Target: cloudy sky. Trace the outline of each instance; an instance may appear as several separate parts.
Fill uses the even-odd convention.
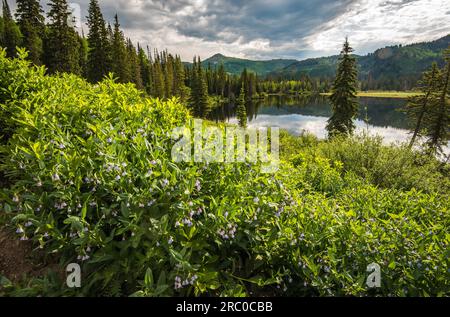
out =
[[[349,36],[351,42],[358,54],[365,54],[387,45],[412,43],[427,40],[433,40],[450,33],[450,0],[98,0],[106,19],[111,21],[117,11],[126,35],[135,41],[153,48],[165,49],[181,55],[184,61],[191,60],[194,55],[199,55],[204,59],[216,53],[243,58],[259,59],[288,58],[302,59],[338,53],[345,36]],[[89,0],[73,1],[81,6],[82,21],[85,22]],[[48,1],[40,1],[43,5]]]

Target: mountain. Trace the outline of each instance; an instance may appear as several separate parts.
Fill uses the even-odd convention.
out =
[[[228,57],[221,54],[217,54],[202,62],[205,67],[209,65],[214,68],[219,66],[220,64],[224,65],[226,71],[231,74],[239,75],[246,69],[251,72],[257,73],[259,75],[266,75],[274,72],[279,71],[298,61],[296,60],[292,60],[280,59],[264,61],[255,61],[251,60]]]
[[[391,46],[379,49],[365,56],[354,55],[357,59],[359,72],[359,78],[362,83],[362,89],[369,89],[408,90],[415,86],[422,73],[431,66],[432,62],[437,62],[441,67],[443,64],[442,53],[450,44],[450,34],[435,41],[408,45]],[[307,75],[313,78],[332,79],[335,75],[339,56],[331,56],[329,57],[315,58],[296,62],[282,69],[271,73],[269,76],[274,77],[297,79]]]

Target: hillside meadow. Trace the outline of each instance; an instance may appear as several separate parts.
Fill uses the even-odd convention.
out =
[[[0,296],[261,296],[450,296],[450,261],[449,166],[405,147],[386,147],[379,139],[362,136],[322,142],[309,135],[295,137],[283,132],[281,136],[281,164],[278,174],[261,174],[258,164],[175,164],[171,158],[171,150],[175,142],[171,137],[172,129],[184,125],[191,119],[188,109],[176,99],[164,100],[148,98],[131,84],[118,84],[110,77],[93,86],[75,75],[45,76],[45,69],[30,66],[22,52],[19,59],[7,59],[3,50],[0,54],[0,117],[1,132],[0,163],[0,210],[3,226],[13,238],[32,245],[33,254],[41,254],[41,265],[55,271],[13,279],[9,276],[0,276]],[[60,273],[70,263],[80,263],[82,268],[82,286],[78,289],[69,289]],[[382,288],[369,289],[366,284],[370,263],[380,264]]]

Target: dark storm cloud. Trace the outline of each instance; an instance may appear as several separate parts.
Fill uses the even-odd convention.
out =
[[[349,6],[358,0],[247,0],[214,0],[210,1],[180,0],[117,1],[107,0],[102,0],[100,4],[106,19],[111,21],[113,16],[118,12],[122,26],[127,29],[151,30],[156,28],[167,27],[174,28],[179,34],[208,41],[221,41],[227,43],[235,42],[240,37],[244,42],[256,39],[267,39],[275,44],[294,39],[300,39],[311,34],[322,24],[338,16],[347,10]],[[89,0],[74,1],[79,3],[86,16]]]
[[[188,36],[199,37],[211,41],[220,41],[231,42],[241,36],[244,42],[254,39],[268,39],[273,43],[285,42],[294,38],[298,39],[309,35],[323,23],[343,13],[354,0],[332,1],[334,0],[302,1],[295,0],[273,1],[250,0],[252,1],[217,1],[208,5],[206,11],[199,16],[192,16],[179,20],[176,27],[180,33]]]

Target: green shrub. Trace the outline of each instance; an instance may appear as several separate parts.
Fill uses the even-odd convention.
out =
[[[385,188],[394,188],[408,190],[415,189],[427,192],[433,192],[438,191],[444,193],[448,193],[450,189],[450,180],[448,172],[448,163],[445,168],[442,163],[435,159],[416,151],[410,150],[407,145],[397,146],[387,146],[383,145],[383,140],[379,137],[370,137],[363,135],[345,139],[337,139],[321,143],[317,151],[318,155],[329,159],[334,162],[339,162],[343,163],[344,170],[348,172],[352,172],[373,184]]]

